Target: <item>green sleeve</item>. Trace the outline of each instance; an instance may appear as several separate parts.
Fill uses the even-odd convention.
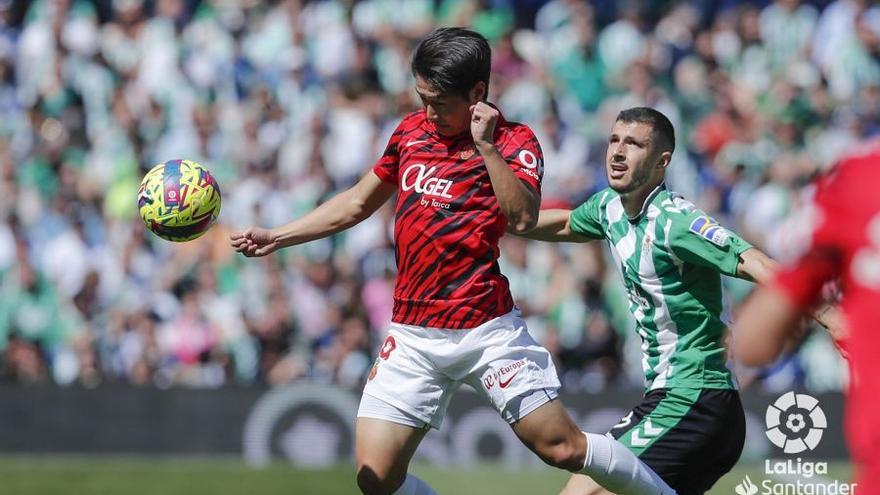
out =
[[[595,193],[586,202],[571,212],[569,222],[571,231],[575,233],[591,239],[601,239],[605,238],[605,232],[600,217],[600,209],[602,206],[602,197],[605,195],[601,193]]]
[[[741,254],[753,246],[733,232],[720,225],[713,219],[700,210],[695,210],[690,212],[671,213],[672,222],[669,235],[669,247],[676,256],[683,261],[713,269],[729,276],[736,276]]]

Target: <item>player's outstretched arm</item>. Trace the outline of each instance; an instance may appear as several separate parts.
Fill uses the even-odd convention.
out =
[[[781,292],[772,287],[760,287],[744,303],[736,317],[736,332],[733,341],[733,354],[739,362],[747,366],[763,366],[771,363],[777,359],[796,332],[800,314],[790,300]]]
[[[532,230],[525,232],[510,232],[521,237],[537,240],[552,242],[587,242],[593,239],[572,232],[570,224],[571,211],[563,209],[549,209],[545,210],[540,210],[537,223]]]
[[[244,231],[233,233],[230,237],[232,247],[246,256],[264,256],[282,248],[300,244],[332,235],[353,226],[367,218],[389,199],[396,189],[396,185],[381,180],[371,170],[357,184],[333,197],[306,215],[285,225],[271,229],[251,228]]]
[[[740,254],[740,262],[737,269],[737,277],[756,282],[762,285],[768,285],[773,281],[779,269],[778,263],[756,248],[751,248]],[[840,310],[833,304],[824,304],[810,315],[814,320],[826,329],[839,347],[841,340],[846,336]],[[768,290],[763,290],[762,295],[757,304],[765,304],[770,306],[778,302],[773,299],[783,296]],[[738,320],[738,326],[747,327],[742,322]],[[772,303],[766,303],[772,299]]]
[[[750,248],[739,255],[740,260],[737,269],[737,277],[761,284],[769,282],[774,276],[778,270],[778,263],[756,248]]]

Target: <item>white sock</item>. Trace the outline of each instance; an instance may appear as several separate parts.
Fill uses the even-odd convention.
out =
[[[587,453],[582,473],[587,475],[608,490],[620,495],[676,495],[675,491],[671,488],[648,466],[643,463],[636,455],[615,439],[602,435],[583,432],[587,439]]]
[[[396,491],[394,495],[437,495],[437,493],[426,483],[422,480],[411,474],[408,474],[402,486]]]

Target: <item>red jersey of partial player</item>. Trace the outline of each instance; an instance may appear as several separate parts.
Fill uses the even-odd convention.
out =
[[[392,135],[383,155],[372,169],[381,180],[398,185],[394,234],[398,272],[394,294],[393,321],[397,323],[444,329],[469,329],[511,311],[513,307],[508,281],[500,272],[498,264],[499,240],[506,230],[507,221],[499,206],[483,159],[476,150],[469,130],[455,137],[441,136],[422,110],[406,116]],[[496,123],[495,145],[517,177],[539,194],[543,157],[539,144],[529,127],[501,119]]]
[[[819,181],[813,210],[814,228],[805,253],[795,265],[783,272],[776,283],[800,309],[806,309],[816,302],[825,282],[839,275],[844,295],[842,306],[849,334],[844,341],[850,360],[852,378],[847,417],[847,430],[852,452],[865,466],[864,478],[875,485],[873,491],[859,485],[860,493],[880,493],[880,430],[875,423],[880,416],[880,360],[876,357],[880,346],[880,140],[858,150],[838,164],[829,176]]]

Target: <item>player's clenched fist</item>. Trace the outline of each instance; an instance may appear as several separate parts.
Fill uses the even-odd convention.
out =
[[[484,102],[479,102],[470,107],[471,115],[471,131],[475,144],[492,144],[494,141],[494,131],[499,115],[499,111],[491,106]]]
[[[277,238],[271,230],[260,228],[250,228],[244,231],[231,234],[230,237],[231,246],[237,251],[249,257],[256,257],[268,255],[279,248],[279,244]]]

